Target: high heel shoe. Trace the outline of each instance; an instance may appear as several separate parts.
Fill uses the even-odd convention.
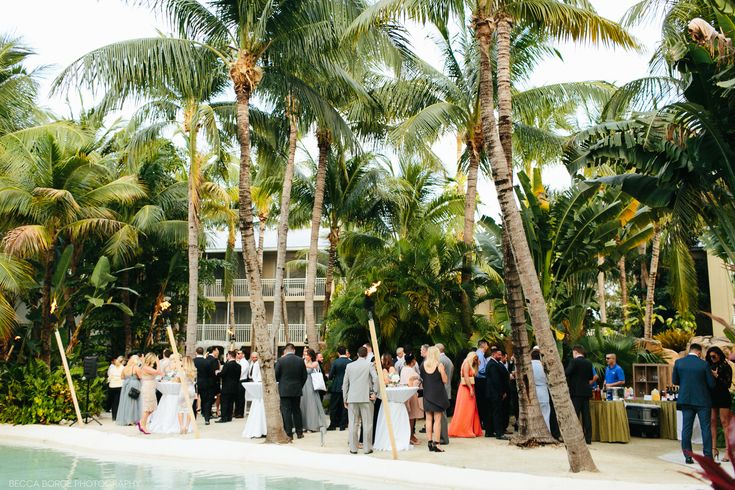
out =
[[[445,452],[444,450],[439,447],[437,443],[434,443],[433,450],[435,452],[441,453]]]
[[[428,447],[430,452],[434,452],[434,442],[430,440],[428,442]]]
[[[137,426],[140,431],[141,432],[146,435],[150,435],[151,434],[144,429],[142,427],[140,424],[140,422],[137,422]]]
[[[714,450],[713,448],[713,459],[717,462],[719,462],[719,449],[715,448]]]

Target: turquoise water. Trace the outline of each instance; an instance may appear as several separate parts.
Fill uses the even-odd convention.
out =
[[[0,445],[0,489],[11,488],[135,489],[163,489],[167,490],[186,489],[285,489],[314,490],[320,489],[339,490],[350,490],[360,488],[370,488],[363,485],[356,486],[260,472],[245,467],[234,470],[229,475],[218,472],[194,470],[190,467],[178,466],[170,462],[134,464],[93,459],[55,450],[14,446]]]

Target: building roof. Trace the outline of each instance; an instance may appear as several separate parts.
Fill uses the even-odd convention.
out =
[[[296,251],[308,249],[310,244],[310,229],[293,229],[288,231],[287,240],[287,250],[292,251]],[[213,253],[226,251],[228,234],[227,230],[208,229],[206,232],[207,239],[206,252]],[[277,230],[273,228],[267,228],[265,233],[264,242],[264,251],[276,251],[277,245]],[[326,250],[329,245],[327,237],[329,232],[327,229],[320,230],[319,249]],[[240,232],[236,234],[235,250],[242,251]],[[256,246],[259,238],[259,228],[256,226],[254,232],[255,234]]]

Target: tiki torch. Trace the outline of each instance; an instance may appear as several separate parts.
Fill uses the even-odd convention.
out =
[[[392,452],[392,459],[398,459],[397,449],[395,439],[392,422],[390,407],[384,380],[382,374],[382,367],[380,363],[380,354],[373,314],[374,302],[373,296],[382,282],[378,281],[365,290],[364,295],[364,308],[367,310],[369,327],[374,353],[374,359],[382,402],[381,407],[385,416]]]

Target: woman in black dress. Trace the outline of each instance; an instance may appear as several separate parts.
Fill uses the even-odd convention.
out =
[[[450,406],[445,387],[447,380],[447,374],[443,366],[439,360],[440,354],[437,347],[433,346],[428,348],[426,359],[420,368],[420,375],[423,386],[423,397],[424,409],[426,420],[426,432],[429,439],[428,444],[429,450],[435,452],[445,452],[439,447],[442,413]]]
[[[731,413],[731,396],[729,391],[732,380],[732,370],[723,352],[719,347],[713,346],[708,349],[707,354],[707,361],[712,372],[715,382],[715,387],[710,390],[712,404],[711,417],[711,423],[713,454],[716,459],[719,455],[717,447],[717,430],[718,418],[721,423],[725,434],[726,446],[729,440],[729,424]],[[723,462],[729,461],[728,455],[729,451],[726,450],[725,457],[721,458]]]

